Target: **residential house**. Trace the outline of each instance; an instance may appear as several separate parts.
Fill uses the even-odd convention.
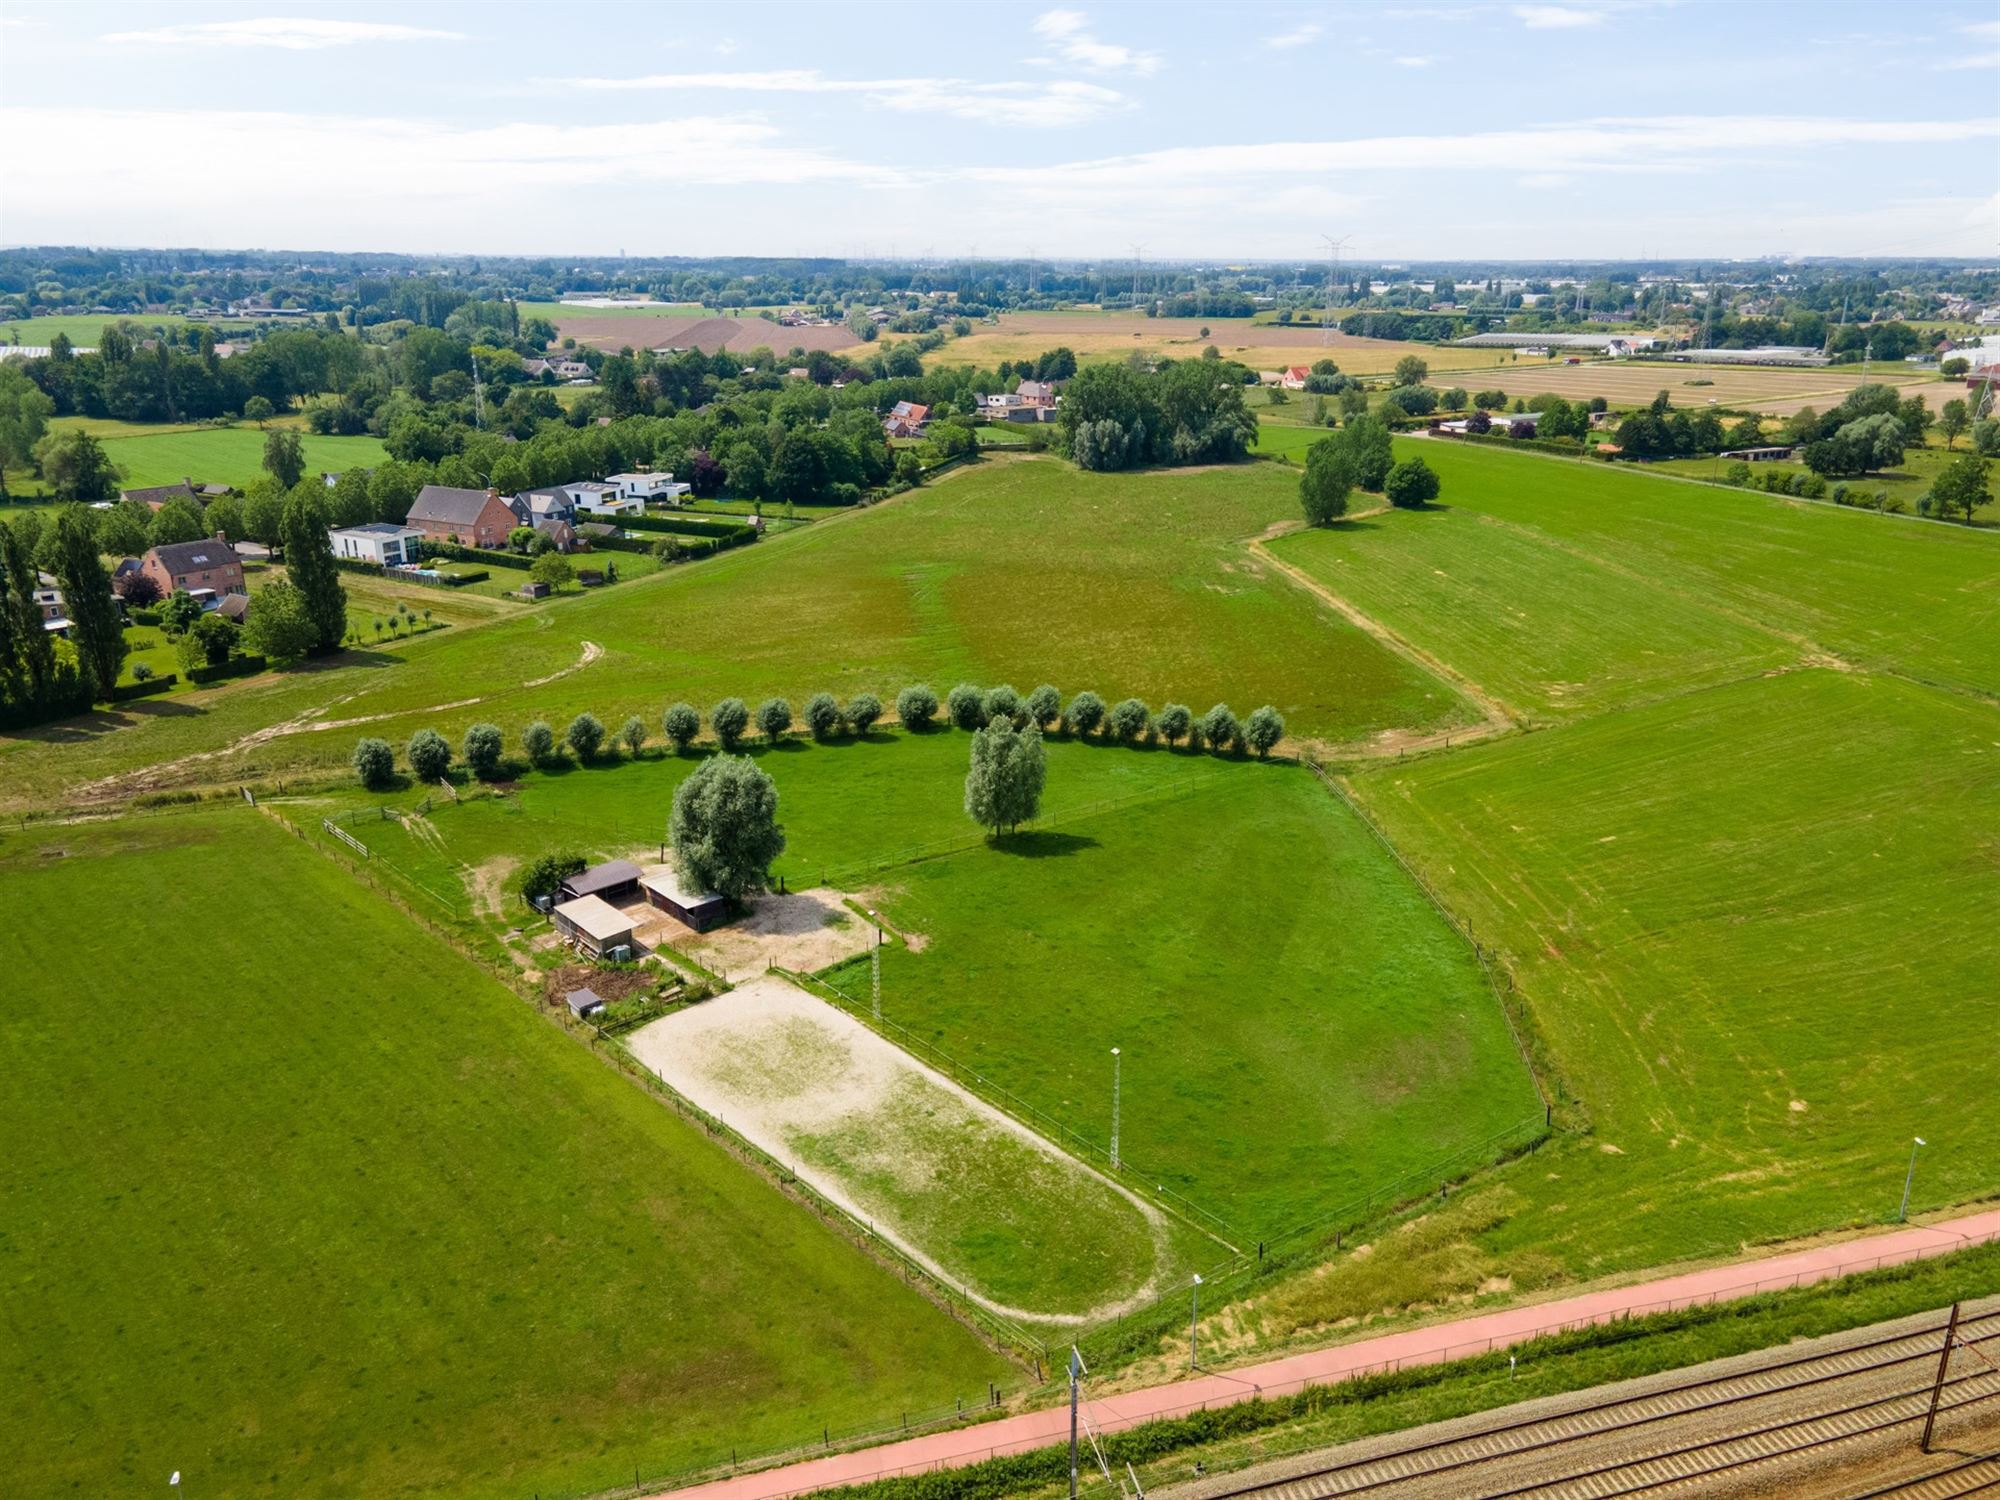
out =
[[[1308,366],[1291,366],[1282,371],[1278,382],[1281,388],[1290,391],[1303,390],[1311,372]]]
[[[498,548],[505,544],[508,534],[518,522],[514,509],[493,489],[480,490],[427,484],[420,491],[408,514],[407,524],[432,540],[447,541],[470,547]]]
[[[186,500],[199,511],[203,502],[203,495],[189,478],[175,484],[120,490],[121,500],[141,502],[155,513],[173,500]]]
[[[1025,379],[1018,383],[1015,394],[1023,404],[1053,408],[1058,403],[1061,382],[1047,382]]]
[[[374,522],[352,527],[330,529],[330,536],[336,557],[372,563],[384,567],[400,567],[417,561],[424,533],[413,527],[380,522]]]
[[[240,556],[222,534],[209,539],[153,547],[141,558],[141,568],[158,586],[164,597],[182,589],[193,595],[218,599],[229,594],[248,594]]]
[[[565,486],[579,513],[601,516],[644,515],[645,501],[622,495],[616,486],[602,481],[583,481]]]
[[[620,498],[637,499],[643,503],[660,500],[675,504],[684,495],[691,493],[691,486],[675,482],[671,472],[635,472],[609,475],[606,482]]]
[[[566,519],[551,518],[533,523],[533,530],[540,536],[547,537],[557,551],[566,554],[576,549],[579,540],[577,529]]]
[[[566,489],[554,486],[518,492],[509,503],[519,525],[537,526],[546,521],[570,522],[574,520],[575,508],[574,502]]]
[[[907,401],[898,401],[883,420],[884,432],[891,437],[911,438],[920,436],[929,418],[929,406]]]

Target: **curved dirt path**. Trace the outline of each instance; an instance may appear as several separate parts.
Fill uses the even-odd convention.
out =
[[[604,649],[597,643],[585,640],[578,660],[573,664],[542,677],[526,681],[521,685],[525,688],[539,687],[556,681],[583,669],[604,656]]]
[[[1979,1214],[1537,1303],[1514,1307],[1316,1350],[1230,1371],[1089,1400],[1085,1409],[1097,1433],[1127,1430],[1144,1422],[1345,1380],[1364,1373],[1440,1363],[1522,1343],[1547,1332],[1801,1285],[1947,1253],[2000,1238],[2000,1209]],[[931,1434],[655,1495],[720,1500],[770,1500],[902,1474],[956,1467],[1068,1441],[1067,1407],[1050,1407],[979,1425]]]
[[[1323,582],[1273,554],[1266,542],[1303,528],[1290,522],[1280,523],[1245,544],[1251,555],[1275,569],[1295,585],[1406,660],[1448,683],[1481,712],[1480,724],[1433,732],[1409,733],[1391,730],[1357,746],[1327,747],[1342,753],[1382,754],[1463,739],[1469,741],[1509,732],[1521,726],[1522,714],[1434,655],[1411,643],[1331,590]]]

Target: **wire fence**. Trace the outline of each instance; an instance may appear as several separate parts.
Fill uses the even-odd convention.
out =
[[[1098,1435],[1123,1432],[1253,1400],[1273,1400],[1310,1390],[1390,1376],[1409,1370],[1480,1357],[1550,1339],[1708,1305],[1794,1289],[1850,1275],[1866,1274],[2000,1239],[2000,1230],[1956,1236],[1953,1242],[1845,1260],[1830,1266],[1802,1269],[1782,1275],[1755,1278],[1699,1293],[1670,1297],[1605,1312],[1551,1320],[1467,1340],[1449,1341],[1406,1354],[1263,1383],[1238,1371],[1225,1376],[1205,1371],[1207,1386],[1183,1400],[1159,1406],[1124,1398],[1121,1411],[1098,1407],[1089,1413],[1091,1429]],[[870,1472],[806,1482],[766,1493],[768,1500],[786,1500],[836,1485],[846,1487],[962,1467],[1051,1446],[1047,1435],[1003,1436],[997,1431],[987,1447],[962,1450],[952,1458],[889,1464]],[[723,1476],[713,1469],[672,1480],[676,1489]],[[1269,1451],[1246,1458],[1246,1464],[1286,1455]],[[1230,1389],[1214,1390],[1216,1380],[1228,1381]],[[1307,1448],[1325,1447],[1321,1438]]]
[[[909,1282],[925,1288],[951,1315],[977,1327],[1035,1367],[1038,1384],[1048,1360],[1047,1346],[1020,1326],[980,1305],[967,1291],[914,1259],[865,1221],[818,1191],[792,1167],[728,1125],[724,1119],[694,1103],[637,1060],[623,1045],[597,1031],[583,1034],[621,1069],[715,1137],[724,1140],[739,1155],[760,1166],[828,1221],[895,1266]]]

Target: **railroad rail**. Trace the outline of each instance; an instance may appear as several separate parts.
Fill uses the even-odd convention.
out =
[[[1937,1472],[1861,1492],[1848,1500],[1955,1500],[1976,1495],[2000,1493],[2000,1453],[1967,1459]]]
[[[1457,1474],[1454,1487],[1495,1499],[1528,1495],[1603,1500],[1689,1484],[1795,1454],[1805,1454],[1926,1418],[1947,1326],[1943,1316],[1916,1329],[1871,1337],[1836,1349],[1793,1355],[1737,1373],[1694,1378],[1545,1415],[1515,1418],[1474,1432],[1324,1464],[1300,1473],[1204,1492],[1204,1500],[1320,1500],[1415,1485]],[[1545,1456],[1560,1462],[1565,1447],[1598,1439],[1644,1442],[1651,1428],[1659,1443],[1615,1461],[1576,1453],[1578,1467],[1548,1477],[1481,1484],[1466,1469]],[[1976,1368],[1943,1380],[1939,1398],[1940,1415],[2000,1396],[2000,1367],[1981,1358]],[[1984,1344],[2000,1350],[2000,1306],[1959,1318],[1954,1348],[1977,1351]],[[1670,1424],[1725,1412],[1743,1407],[1746,1425],[1720,1435],[1675,1441]],[[1838,1404],[1840,1382],[1891,1381],[1895,1388]],[[1748,1404],[1788,1399],[1819,1404],[1810,1412],[1755,1415]],[[1978,1493],[1975,1488],[1940,1491],[1941,1495]]]

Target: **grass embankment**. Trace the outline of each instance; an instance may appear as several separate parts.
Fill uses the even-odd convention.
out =
[[[1474,958],[1358,819],[1300,768],[1051,741],[1047,827],[987,847],[960,808],[967,736],[949,731],[892,741],[756,751],[778,785],[790,846],[776,868],[795,890],[828,878],[880,905],[891,926],[924,940],[884,954],[884,1016],[1076,1133],[1097,1154],[1108,1143],[1112,1046],[1124,1049],[1123,1156],[1152,1183],[1165,1183],[1255,1239],[1275,1235],[1539,1113],[1536,1099]],[[515,798],[435,806],[423,825],[358,824],[355,831],[465,920],[469,871],[557,847],[656,854],[674,787],[696,761],[671,759],[527,777]],[[307,804],[311,818],[374,805],[358,790]],[[865,999],[866,967],[836,980]],[[416,787],[385,800],[410,807],[426,795]],[[1144,799],[1093,812],[1105,799]]]
[[[978,1395],[1012,1370],[965,1330],[342,871],[243,807],[0,834],[1,960],[14,979],[0,1029],[8,1086],[0,1095],[0,1194],[11,1207],[0,1244],[0,1425],[9,1433],[11,1487],[29,1495],[129,1493],[181,1468],[193,1486],[224,1494],[506,1496],[608,1486],[743,1447],[776,1446]]]
[[[381,715],[377,732],[395,742],[433,721],[455,740],[469,722],[488,718],[514,731],[534,717],[559,725],[586,708],[613,725],[634,712],[653,720],[676,697],[704,708],[731,693],[751,701],[782,692],[797,706],[814,691],[874,691],[889,701],[904,683],[928,680],[941,694],[957,680],[1095,690],[1109,702],[1131,693],[1152,703],[1276,705],[1295,733],[1342,741],[1389,728],[1469,723],[1472,711],[1449,690],[1246,554],[1246,541],[1295,513],[1295,478],[1271,466],[1107,476],[1080,473],[1051,461],[1014,460],[975,468],[880,507],[799,530],[694,566],[564,601],[480,628],[440,632],[391,654],[367,650],[208,697],[193,712],[151,713],[134,707],[0,740],[0,805],[55,801],[81,783],[228,747],[263,728],[340,699],[339,717]],[[339,767],[352,741],[314,734],[268,737],[229,757],[159,774],[162,780],[247,779]],[[581,659],[586,641],[603,648],[601,664],[543,682]]]
[[[1128,1461],[1146,1491],[1189,1480],[1199,1471],[1214,1476],[1272,1460],[1523,1402],[1664,1372],[1919,1314],[2000,1290],[2000,1247],[1989,1247],[1813,1286],[1550,1336],[1482,1357],[1317,1388],[1290,1397],[1254,1400],[1103,1436],[1098,1441],[1107,1464],[1121,1477]],[[1052,1497],[1066,1492],[1068,1448],[1050,1447],[973,1466],[851,1487],[834,1493],[852,1500],[995,1500],[1001,1496]],[[1103,1483],[1087,1466],[1084,1483],[1093,1490]]]

